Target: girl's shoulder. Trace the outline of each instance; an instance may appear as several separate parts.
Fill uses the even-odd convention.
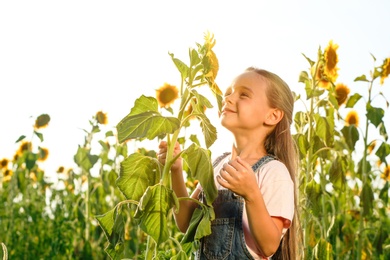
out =
[[[264,180],[266,179],[269,181],[287,181],[285,180],[291,181],[291,177],[287,168],[284,163],[276,159],[275,160],[271,160],[266,163],[261,167],[258,169],[257,173],[259,174],[259,178]]]

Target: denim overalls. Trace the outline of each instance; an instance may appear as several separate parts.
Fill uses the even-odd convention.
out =
[[[240,196],[235,194],[229,190],[218,190],[218,196],[213,203],[215,214],[215,218],[211,224],[211,229],[212,233],[208,236],[202,238],[199,249],[196,253],[196,259],[224,259],[229,260],[254,259],[248,250],[245,241],[242,225],[242,219],[244,204],[244,199]],[[261,166],[270,161],[276,159],[272,156],[268,155],[261,158],[252,168],[254,172]],[[225,157],[230,153],[226,153],[216,159],[212,167],[214,167]],[[203,199],[203,191],[200,197],[201,202]]]

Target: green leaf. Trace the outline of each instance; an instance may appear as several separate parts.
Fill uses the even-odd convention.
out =
[[[180,60],[176,58],[174,58],[174,54],[173,53],[169,53],[170,57],[171,55],[172,60],[174,63],[179,72],[180,72],[181,76],[183,79],[187,77],[188,76],[189,68],[185,63]]]
[[[174,207],[179,208],[179,203],[176,196],[173,191],[160,184],[155,184],[157,185],[148,187],[145,193],[142,197],[139,205],[134,216],[140,220],[140,228],[146,233],[151,236],[158,245],[166,241],[169,237],[169,232],[167,223],[169,210]]]
[[[192,176],[199,181],[205,193],[206,197],[207,204],[210,206],[217,196],[218,192],[214,182],[213,169],[210,157],[210,152],[200,147],[193,143],[186,149],[182,153],[182,157],[188,165]]]
[[[362,216],[367,217],[371,216],[371,215],[373,211],[373,204],[374,196],[372,188],[368,183],[364,183],[362,191],[360,197],[360,205],[363,209],[362,214]]]
[[[348,164],[346,158],[343,156],[337,156],[337,157],[332,163],[329,170],[329,178],[333,185],[338,188],[340,189],[344,189],[345,187],[346,179],[345,172],[346,174],[348,168]]]
[[[306,135],[302,134],[296,134],[294,137],[296,141],[298,148],[298,149],[300,153],[300,158],[304,158],[306,155],[309,148],[309,144],[307,140]]]
[[[106,237],[109,239],[112,233],[113,227],[114,227],[116,212],[117,206],[106,213],[101,215],[96,215],[95,218],[96,218]]]
[[[79,146],[79,147],[75,156],[74,155],[74,160],[77,165],[78,165],[84,170],[88,172],[96,163],[99,159],[99,156],[90,154],[90,149],[89,149]]]
[[[158,182],[160,175],[160,171],[158,162],[154,158],[137,153],[133,153],[122,162],[121,161],[121,165],[119,177],[116,182],[117,186],[127,199],[136,200],[138,201],[144,193],[148,186],[154,185]]]
[[[370,122],[371,122],[376,126],[374,127],[378,127],[379,124],[383,122],[382,121],[384,114],[384,110],[381,108],[372,107],[370,104],[367,104],[367,111],[366,115]]]
[[[360,81],[369,82],[366,77],[366,75],[362,75],[360,76],[355,78],[354,81],[357,82],[355,81]]]
[[[301,71],[301,73],[300,73],[298,82],[304,83],[309,80],[309,77],[307,72],[305,71]]]
[[[34,131],[34,134],[39,138],[42,143],[44,140],[43,134],[36,131]]]
[[[25,139],[27,137],[24,135],[22,135],[14,142],[17,143]]]
[[[348,101],[346,103],[346,108],[350,108],[354,107],[354,105],[363,97],[360,94],[356,93],[354,94],[353,95],[349,97]]]
[[[158,112],[158,101],[153,97],[146,97],[148,96],[141,95],[137,100],[136,98],[134,105],[129,114],[130,115],[134,115],[139,114],[150,111]]]
[[[311,182],[308,182],[305,188],[305,192],[307,200],[308,208],[311,208],[313,212],[315,215],[321,212],[321,207],[320,198],[323,192],[322,193],[321,185],[317,183],[313,180],[309,181]]]
[[[316,125],[315,130],[318,137],[326,144],[328,144],[328,146],[333,143],[333,138],[330,132],[330,128],[327,120],[325,117],[321,117],[319,114],[315,114]]]
[[[390,144],[383,141],[377,150],[375,154],[379,157],[382,162],[384,162],[386,161],[386,157],[390,154]]]
[[[195,113],[193,115],[197,117],[200,121],[200,125],[202,129],[202,130],[205,140],[206,147],[208,148],[216,141],[217,137],[217,132],[216,128],[212,125],[207,117],[203,112],[199,112],[198,109],[195,109]]]
[[[191,90],[192,94],[196,97],[197,101],[197,104],[196,104],[200,111],[203,111],[204,107],[211,108],[213,108],[213,106],[209,100],[205,97],[197,92],[196,90]]]
[[[215,215],[213,207],[212,207],[205,205],[200,208],[196,208],[191,218],[189,226],[181,241],[182,245],[189,242],[198,241],[203,237],[211,234],[211,221],[215,219]]]
[[[177,118],[173,117],[163,117],[160,113],[153,111],[149,111],[134,115],[130,114],[121,120],[117,125],[118,135],[118,139],[120,143],[121,143],[129,139],[143,138],[145,137],[151,140],[158,136],[165,134],[172,133],[177,130],[180,126],[180,122]]]
[[[345,141],[351,151],[354,151],[356,142],[359,140],[359,133],[356,127],[357,126],[351,125],[349,126],[345,126],[341,129],[341,133],[343,134]]]
[[[189,52],[190,60],[190,66],[192,67],[200,63],[201,61],[200,57],[199,59],[199,55],[198,52],[194,49],[192,48],[189,50],[190,54]]]
[[[313,61],[304,54],[302,52],[302,54],[309,63],[311,68],[315,63],[314,61]]]

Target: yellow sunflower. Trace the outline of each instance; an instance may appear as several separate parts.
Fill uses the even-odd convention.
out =
[[[107,123],[108,122],[106,113],[104,113],[101,111],[100,111],[96,113],[96,119],[99,124],[106,125]]]
[[[206,68],[206,72],[205,76],[208,81],[211,88],[213,92],[219,95],[223,94],[222,93],[218,86],[215,82],[219,69],[219,62],[216,55],[212,49],[215,45],[216,44],[216,40],[214,39],[214,35],[209,32],[207,32],[204,37],[205,41],[204,48],[205,46],[206,51],[205,56],[207,57],[207,61],[208,61],[205,67]]]
[[[47,114],[43,114],[39,116],[38,116],[35,122],[34,128],[36,129],[45,128],[48,124],[50,121],[50,116]]]
[[[337,101],[339,106],[345,103],[350,92],[350,90],[345,84],[339,83],[338,83],[335,88],[335,93]]]
[[[339,46],[336,44],[334,44],[332,40],[331,40],[328,45],[324,52],[325,63],[324,70],[324,74],[328,77],[329,81],[334,82],[335,82],[338,76],[338,70],[337,66],[338,60],[337,50]]]
[[[7,168],[9,161],[8,159],[4,158],[0,161],[0,169],[5,168]]]
[[[359,123],[359,117],[357,112],[353,110],[349,112],[346,117],[345,122],[346,120],[346,125],[355,125],[357,127]]]
[[[21,144],[17,153],[19,154],[17,155],[23,155],[24,151],[31,151],[32,149],[32,144],[31,142],[23,141]]]
[[[387,181],[390,181],[390,165],[389,165],[383,170],[385,171],[381,174],[381,178]]]
[[[380,84],[383,85],[385,78],[387,78],[389,76],[390,72],[390,58],[386,58],[388,59],[385,59],[381,67],[382,68]]]
[[[160,107],[164,107],[166,108],[170,107],[179,96],[179,92],[176,86],[171,85],[166,83],[164,83],[164,85],[160,87],[160,88],[156,90],[156,94],[157,100],[160,106]]]

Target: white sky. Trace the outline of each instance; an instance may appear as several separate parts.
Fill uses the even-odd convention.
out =
[[[177,58],[187,62],[189,47],[196,47],[195,42],[203,43],[203,34],[208,30],[214,34],[217,42],[215,49],[220,65],[217,82],[223,90],[238,73],[249,66],[262,67],[278,74],[298,93],[303,91],[303,85],[297,81],[300,71],[307,70],[308,64],[301,53],[315,60],[318,47],[325,48],[330,39],[339,45],[339,82],[346,83],[354,93],[360,87],[362,94],[366,93],[366,85],[352,82],[356,77],[369,72],[373,66],[372,54],[378,59],[377,66],[390,55],[390,1],[334,0],[312,1],[205,1],[51,1],[0,1],[0,159],[4,157],[11,158],[18,147],[14,144],[20,135],[31,136],[34,119],[45,112],[51,116],[51,122],[43,132],[45,139],[42,146],[49,148],[50,154],[47,164],[42,167],[47,171],[54,171],[61,165],[71,168],[78,143],[82,145],[85,134],[81,129],[90,129],[88,121],[99,109],[107,113],[109,121],[108,128],[113,128],[130,110],[134,102],[141,94],[155,96],[155,90],[166,82],[179,86],[180,77],[167,52],[173,52]],[[221,133],[220,138],[211,150],[217,153],[231,148],[223,135],[224,131],[218,128]],[[390,102],[390,78],[381,88]],[[387,108],[386,120],[390,120]],[[213,121],[214,126],[218,126],[219,122]]]

